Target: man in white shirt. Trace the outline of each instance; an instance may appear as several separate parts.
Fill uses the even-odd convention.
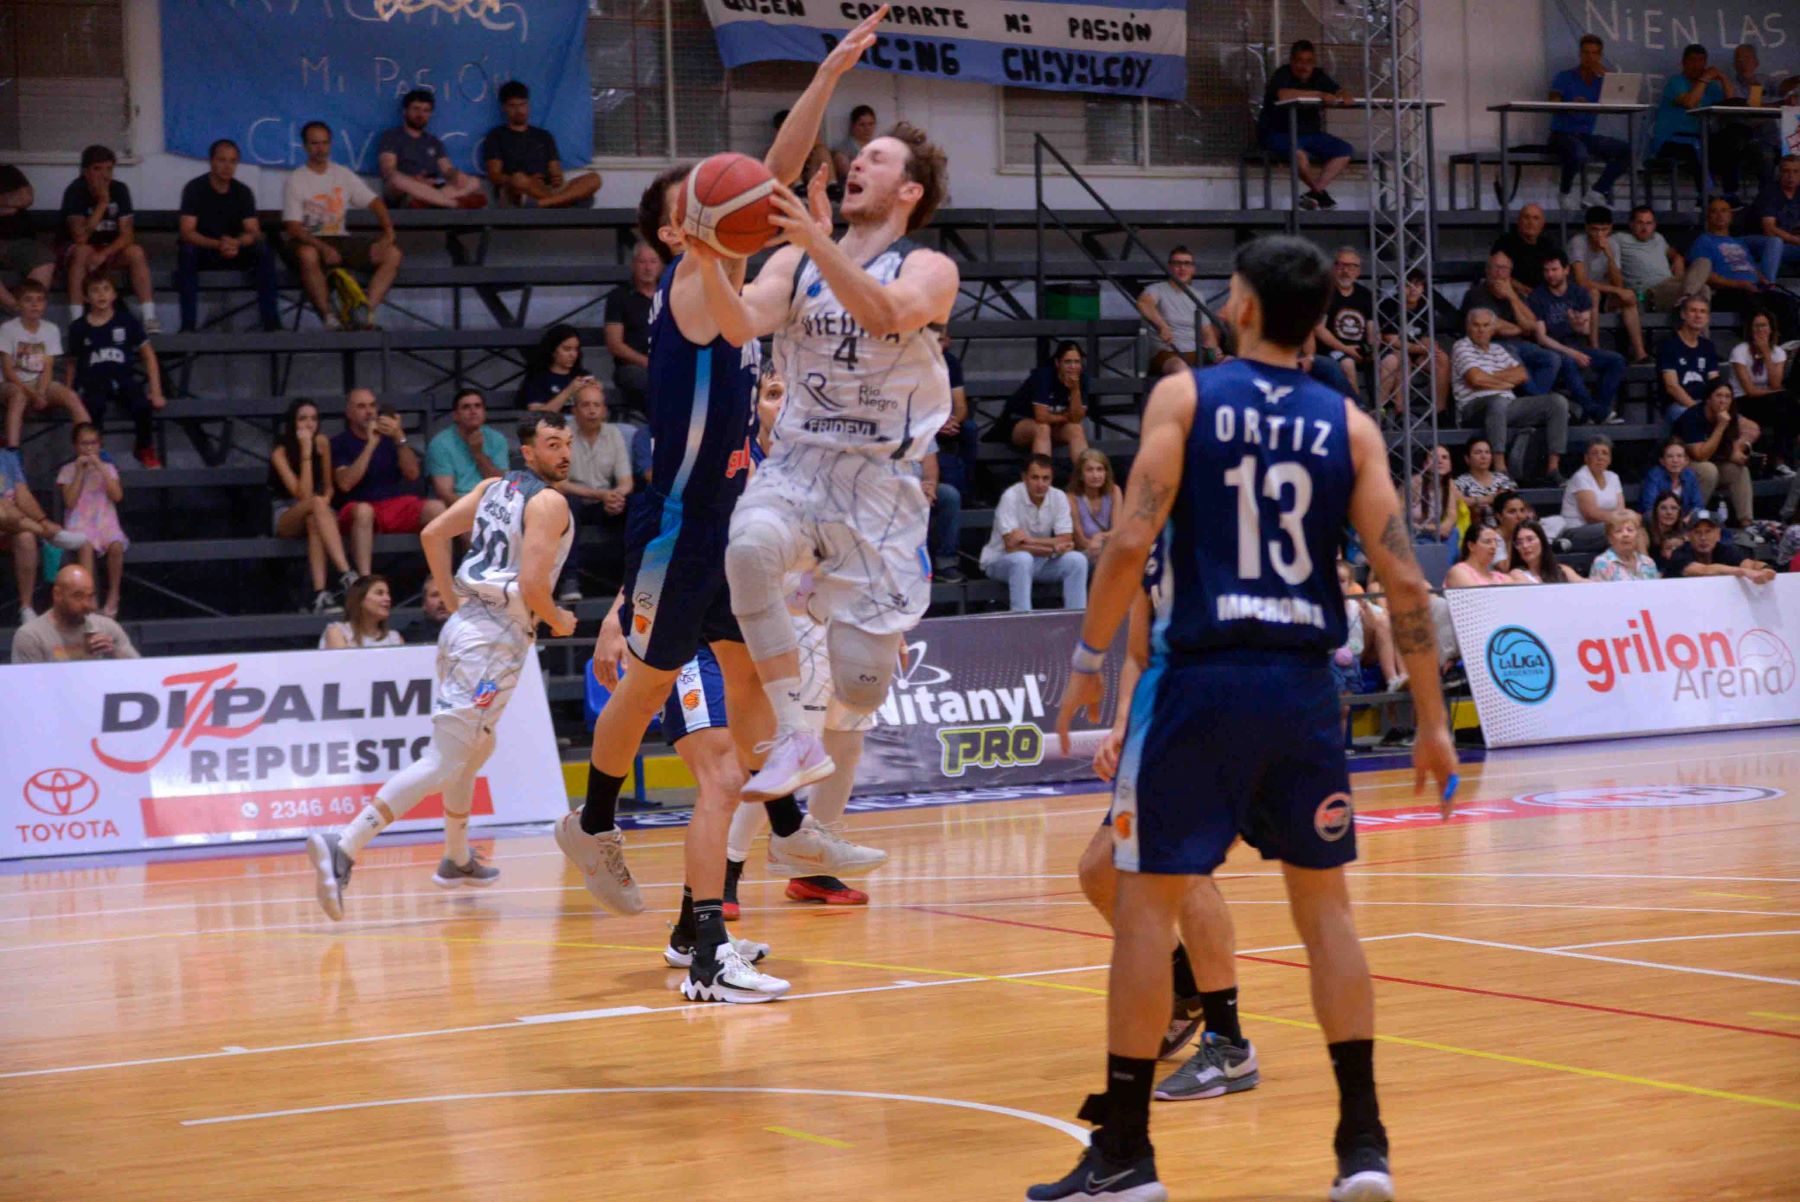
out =
[[[991,578],[1008,582],[1012,612],[1032,610],[1032,583],[1056,580],[1062,583],[1064,609],[1085,610],[1088,558],[1074,548],[1072,510],[1066,493],[1053,488],[1053,464],[1048,455],[1034,454],[1026,462],[1022,481],[1006,489],[996,510],[991,536],[980,557],[981,568]]]
[[[289,265],[301,278],[303,289],[329,329],[344,328],[330,306],[325,272],[341,267],[372,272],[367,291],[367,310],[355,324],[365,329],[379,329],[373,318],[396,276],[402,258],[387,205],[358,175],[330,160],[332,135],[329,126],[319,121],[306,123],[302,134],[308,162],[290,174],[285,186],[282,216],[285,235],[283,253]],[[375,239],[348,236],[347,218],[350,207],[365,207],[375,214],[381,225],[381,235]]]
[[[1156,334],[1159,345],[1149,363],[1150,375],[1175,373],[1200,364],[1202,348],[1206,349],[1208,362],[1218,358],[1219,340],[1217,329],[1199,310],[1193,292],[1196,263],[1192,253],[1186,245],[1178,245],[1171,251],[1168,263],[1168,279],[1149,286],[1137,299],[1137,308]]]
[[[1559,470],[1561,456],[1567,448],[1569,402],[1559,393],[1520,397],[1513,391],[1528,380],[1526,370],[1511,352],[1493,341],[1496,319],[1492,309],[1477,307],[1467,314],[1467,336],[1455,343],[1452,354],[1452,385],[1459,425],[1482,428],[1494,451],[1494,471],[1507,472],[1505,452],[1508,426],[1546,425],[1549,449],[1543,487],[1560,487],[1564,482]]]
[[[571,440],[571,467],[567,480],[561,487],[574,510],[581,567],[616,580],[623,563],[624,512],[634,485],[629,450],[624,430],[609,421],[603,386],[597,380],[580,388],[574,400],[575,427]],[[571,556],[558,587],[558,601],[569,603],[581,600],[576,556]],[[583,541],[583,533],[594,530],[601,532],[600,542]]]
[[[1653,311],[1673,311],[1685,296],[1695,295],[1710,301],[1711,291],[1706,282],[1711,272],[1711,263],[1704,258],[1687,263],[1681,254],[1673,249],[1658,230],[1653,209],[1648,205],[1639,205],[1630,212],[1628,235],[1615,241],[1618,263],[1625,286],[1644,297],[1646,307]]]

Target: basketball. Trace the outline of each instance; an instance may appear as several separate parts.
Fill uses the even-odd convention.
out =
[[[763,248],[779,231],[770,221],[773,180],[763,162],[742,154],[726,152],[712,156],[695,166],[678,192],[674,220],[689,238],[700,240],[724,256],[741,260]]]

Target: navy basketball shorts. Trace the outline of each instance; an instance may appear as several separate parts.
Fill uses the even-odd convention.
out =
[[[664,736],[672,746],[685,737],[703,730],[727,727],[723,673],[713,652],[702,644],[694,658],[680,669],[663,712],[662,727]]]
[[[1338,867],[1356,859],[1354,825],[1336,684],[1329,657],[1307,654],[1225,652],[1193,657],[1159,657],[1140,679],[1135,692],[1110,815],[1116,868],[1125,871],[1165,874],[1209,874],[1222,863],[1234,839],[1240,835],[1265,858],[1312,870]]]
[[[619,617],[633,655],[652,668],[675,672],[694,657],[699,648],[715,641],[742,642],[742,636],[732,612],[725,572],[725,555],[731,512],[729,505],[691,511],[652,488],[632,495],[628,513],[623,605]]]

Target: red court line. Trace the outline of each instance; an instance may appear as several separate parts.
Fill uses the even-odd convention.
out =
[[[1522,1001],[1567,1008],[1787,1039],[1800,1039],[1800,1033],[1744,1026],[1696,1018],[1636,1010],[1519,993],[1492,990],[1440,982],[1370,973],[1373,980],[1502,999]],[[1099,939],[1112,940],[1111,932],[1096,932],[910,905],[907,909],[971,920]],[[1279,959],[1258,955],[1237,953],[1237,958],[1255,962],[1302,969],[1309,967],[1304,963]]]

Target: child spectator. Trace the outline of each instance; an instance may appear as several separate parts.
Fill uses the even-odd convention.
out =
[[[96,550],[106,556],[106,599],[100,610],[107,617],[116,618],[119,612],[124,554],[129,545],[120,523],[117,506],[124,496],[119,470],[101,450],[101,432],[95,424],[84,422],[73,427],[72,438],[77,457],[60,468],[55,481],[62,490],[67,528],[86,537],[86,544],[77,551],[81,565],[92,577]]]
[[[68,344],[68,382],[84,403],[93,423],[102,426],[109,403],[122,402],[134,420],[134,455],[143,467],[156,470],[162,466],[153,445],[152,413],[165,407],[157,357],[139,320],[128,311],[118,308],[115,286],[106,275],[93,275],[85,281],[86,313],[71,323]],[[141,359],[148,385],[140,381],[131,362],[134,357]]]
[[[56,404],[65,409],[76,424],[88,421],[88,414],[77,394],[54,380],[54,364],[63,351],[60,330],[54,323],[44,320],[48,289],[35,279],[28,278],[15,289],[21,315],[0,325],[0,392],[5,404],[5,447],[14,450],[20,445],[25,411],[42,412]]]
[[[1698,474],[1689,465],[1689,457],[1686,444],[1680,437],[1669,437],[1660,448],[1658,463],[1647,470],[1641,484],[1640,498],[1654,498],[1666,493],[1675,495],[1680,507],[1679,518],[1706,505],[1707,498],[1702,489]]]

